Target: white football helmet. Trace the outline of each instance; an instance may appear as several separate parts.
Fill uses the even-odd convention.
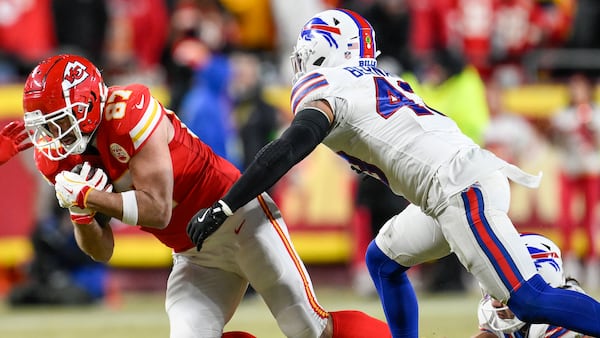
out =
[[[376,58],[379,53],[376,49],[375,38],[375,33],[370,23],[364,18],[355,12],[345,9],[331,9],[319,13],[314,16],[303,26],[291,56],[291,60],[294,73],[294,84],[302,75],[319,67],[334,67],[352,61],[365,60],[365,65],[376,66]]]
[[[526,246],[535,265],[538,272],[543,278],[549,284],[553,287],[561,287],[566,285],[566,278],[562,265],[561,252],[557,245],[548,238],[539,234],[531,233],[525,233],[521,235],[521,240]],[[525,323],[521,321],[515,316],[511,319],[505,318],[500,318],[499,313],[502,311],[508,310],[508,306],[498,307],[492,306],[492,298],[486,294],[480,302],[478,313],[480,322],[485,321],[494,330],[506,333],[513,333],[520,329]]]
[[[545,281],[553,287],[563,287],[566,283],[566,276],[563,270],[563,266],[560,249],[555,243],[545,236],[533,233],[521,234],[521,240],[525,243],[537,269],[538,273],[542,276]]]

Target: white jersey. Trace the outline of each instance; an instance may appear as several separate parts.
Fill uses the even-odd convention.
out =
[[[401,79],[373,66],[342,66],[330,68],[322,68],[307,74],[297,81],[292,91],[291,102],[293,114],[302,109],[304,103],[321,99],[327,100],[332,108],[335,118],[330,132],[323,143],[348,161],[353,168],[377,178],[389,186],[391,190],[417,205],[427,214],[435,214],[445,207],[448,197],[468,187],[480,178],[509,165],[490,152],[481,148],[461,132],[453,120],[426,105],[420,97],[414,93],[409,85]],[[520,171],[519,176],[526,176]]]

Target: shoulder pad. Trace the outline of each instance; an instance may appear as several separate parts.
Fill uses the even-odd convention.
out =
[[[308,97],[312,97],[319,94],[322,88],[329,86],[328,79],[321,73],[323,72],[314,71],[307,74],[300,78],[294,85],[291,92],[290,101],[292,111],[295,115],[297,109],[303,101],[307,100]],[[313,100],[309,98],[308,100]]]
[[[152,99],[149,88],[140,84],[133,84],[126,86],[114,86],[109,88],[109,98],[106,104],[105,111],[106,116],[105,121],[112,125],[112,132],[121,135],[127,134],[140,120],[151,103]],[[108,116],[109,113],[113,116]]]

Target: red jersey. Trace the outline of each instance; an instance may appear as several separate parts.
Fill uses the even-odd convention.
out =
[[[112,182],[115,193],[134,189],[129,169],[129,162],[144,146],[163,118],[168,118],[174,129],[174,136],[169,145],[174,178],[173,199],[173,210],[171,219],[166,229],[161,229],[139,226],[143,230],[151,233],[166,245],[176,252],[184,251],[194,246],[186,234],[187,223],[198,210],[208,207],[224,195],[240,175],[239,170],[226,160],[220,157],[183,125],[174,113],[164,108],[151,94],[147,87],[137,84],[126,86],[118,86],[110,87],[102,121],[96,132],[93,143],[96,148],[89,146],[83,155],[72,155],[58,163],[49,160],[42,155],[36,157],[39,170],[53,183],[56,174],[63,170],[69,170],[75,165],[85,160],[104,169]]]

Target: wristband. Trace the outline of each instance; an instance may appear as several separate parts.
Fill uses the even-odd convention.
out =
[[[76,202],[76,206],[82,209],[86,209],[86,203],[88,195],[91,191],[93,188],[89,186],[86,186],[82,188],[80,192],[77,196]]]
[[[92,223],[94,219],[94,215],[92,214],[77,214],[71,213],[70,216],[72,222],[79,224],[87,225]]]
[[[126,224],[133,225],[137,225],[138,219],[138,208],[137,201],[135,193],[135,190],[129,190],[121,193],[122,199],[122,207],[123,215],[121,221]]]
[[[226,216],[232,216],[233,214],[232,210],[230,208],[223,200],[219,200],[217,203],[220,205],[223,212]]]
[[[76,207],[77,206],[73,206],[68,209],[69,211],[71,220],[73,223],[87,225],[91,224],[94,220],[94,215],[95,217],[96,212],[88,209],[84,209]]]

